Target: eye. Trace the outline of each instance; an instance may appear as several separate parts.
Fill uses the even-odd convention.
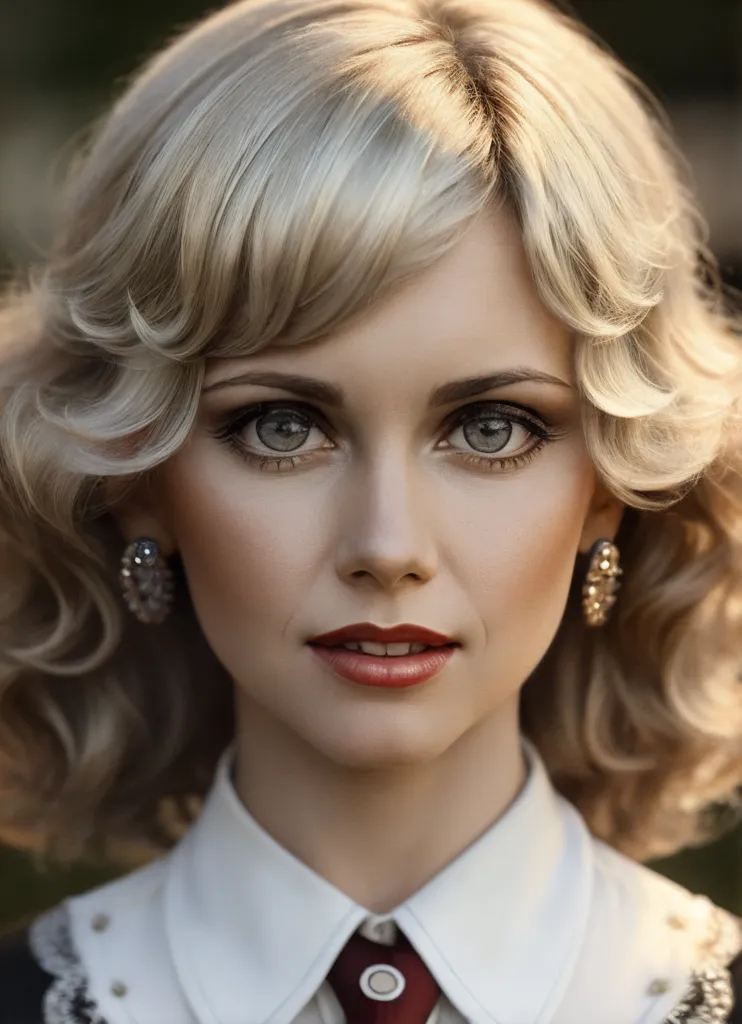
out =
[[[300,404],[253,403],[227,416],[212,434],[251,464],[261,469],[270,469],[279,473],[293,468],[332,446],[325,431],[319,425],[320,417],[316,410],[303,408]],[[314,433],[317,438],[317,444],[307,445]]]
[[[521,406],[490,402],[471,405],[458,412],[453,428],[448,435],[448,444],[466,464],[493,471],[511,469],[524,464],[538,453],[547,442],[556,439],[557,433],[535,414]]]
[[[311,433],[314,424],[311,418],[298,409],[279,407],[253,418],[251,424],[252,430],[247,432],[248,436],[253,431],[259,442],[271,450],[278,452],[293,452],[304,445]]]

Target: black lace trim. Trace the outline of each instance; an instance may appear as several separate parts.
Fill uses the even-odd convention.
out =
[[[688,993],[667,1019],[665,1024],[725,1024],[730,1020],[729,1016],[734,1006],[734,991],[730,972],[725,967],[711,968],[694,975]]]
[[[39,963],[55,980],[45,994],[42,1010],[42,1024],[106,1024],[88,993],[87,979],[71,939],[69,916],[66,905],[62,904],[36,920],[29,930],[29,943],[32,953]]]

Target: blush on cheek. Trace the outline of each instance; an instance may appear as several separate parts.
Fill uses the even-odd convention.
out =
[[[230,672],[245,673],[247,656],[252,662],[271,636],[277,642],[295,611],[303,607],[322,556],[323,537],[313,525],[324,520],[308,513],[307,504],[298,502],[281,480],[282,497],[275,479],[257,479],[235,469],[233,463],[216,475],[213,455],[200,478],[201,465],[192,465],[181,479],[173,473],[169,498],[177,527],[177,543],[180,550],[196,615],[211,646]],[[193,487],[195,477],[204,486]]]
[[[495,505],[488,503],[487,514],[473,514],[471,504],[461,520],[467,525],[460,533],[459,557],[469,567],[464,570],[472,600],[478,608],[488,635],[502,654],[504,643],[517,661],[517,650],[525,652],[531,661],[524,669],[527,675],[547,650],[564,613],[589,498],[584,474],[578,474],[571,460],[564,459],[560,467],[549,466],[549,473],[524,473],[520,483],[513,480],[506,499]]]

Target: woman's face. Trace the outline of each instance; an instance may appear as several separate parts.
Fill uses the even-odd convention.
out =
[[[155,476],[153,513],[127,523],[127,534],[152,533],[167,551],[180,550],[198,620],[211,647],[236,683],[238,700],[279,721],[334,762],[358,766],[404,764],[436,757],[482,720],[514,704],[520,687],[545,653],[562,617],[577,551],[616,531],[621,509],[597,485],[582,438],[569,332],[548,313],[536,294],[514,222],[502,211],[489,211],[439,264],[345,331],[318,343],[214,362],[207,370],[199,420],[189,442]],[[306,643],[311,637],[346,625],[369,622],[382,626],[413,623],[446,635],[461,644],[440,673],[422,684],[393,689],[356,684],[335,674]],[[284,374],[308,379],[317,395],[280,379]]]

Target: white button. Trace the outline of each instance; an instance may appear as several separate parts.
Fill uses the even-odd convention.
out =
[[[405,989],[406,981],[402,973],[392,965],[380,963],[366,968],[362,974],[359,983],[361,989],[367,997],[377,1001],[391,1001],[397,999]]]

